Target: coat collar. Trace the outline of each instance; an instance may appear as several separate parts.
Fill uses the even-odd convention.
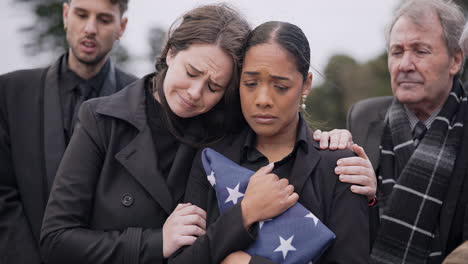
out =
[[[97,107],[96,112],[100,114],[124,120],[134,126],[140,131],[143,131],[147,125],[145,109],[145,88],[146,82],[152,78],[153,74],[150,74],[129,85],[125,88],[109,97],[105,100]]]
[[[196,149],[190,146],[181,143],[178,149],[170,171],[167,177],[163,177],[157,166],[158,154],[154,148],[153,140],[151,131],[147,121],[146,110],[146,101],[145,88],[149,81],[155,74],[150,74],[127,86],[126,88],[102,101],[97,107],[96,112],[100,114],[123,120],[135,127],[139,131],[131,142],[115,155],[115,157],[165,211],[169,215],[183,196],[191,162],[196,153]]]
[[[301,142],[306,146],[297,148],[296,156],[294,162],[292,171],[288,180],[294,187],[296,192],[301,196],[306,181],[310,176],[320,160],[320,154],[319,152],[320,148],[319,143],[314,141],[311,137],[311,132],[305,123],[301,115],[302,122],[304,122],[304,127],[302,133],[307,136],[305,142]],[[234,136],[234,139],[224,141],[220,150],[230,159],[239,164],[241,163],[242,154],[245,141],[251,127],[247,127],[238,135]],[[235,146],[237,146],[237,151],[222,151],[223,148],[230,149]]]
[[[115,154],[116,159],[140,184],[150,195],[164,210],[169,215],[173,211],[174,205],[173,199],[169,188],[166,183],[157,166],[157,154],[152,143],[152,136],[149,127],[147,126],[137,134],[125,147]],[[173,164],[173,166],[177,166],[177,164]]]
[[[63,122],[59,94],[59,76],[62,58],[59,58],[55,63],[50,66],[46,73],[43,92],[43,124],[44,146],[44,156],[47,184],[47,191],[50,191],[51,186],[60,162],[66,147],[65,140]]]
[[[308,140],[306,142],[308,148],[298,148],[297,151],[295,160],[292,169],[291,176],[288,181],[293,185],[297,193],[301,196],[305,185],[306,180],[308,179],[318,164],[320,160],[320,149],[319,142],[314,141],[311,137],[311,132],[306,126],[306,132],[308,136]]]
[[[60,73],[64,62],[67,61],[63,58],[67,55],[64,54],[46,70],[44,83],[43,84],[43,124],[44,146],[44,159],[48,191],[50,191],[50,187],[54,179],[57,170],[66,147],[61,104],[60,99]],[[109,66],[108,72],[100,92],[99,96],[106,96],[116,91],[116,74],[114,66],[112,62],[108,62]]]
[[[107,59],[107,60],[98,73],[94,76],[87,80],[81,77],[71,69],[68,66],[68,62],[69,54],[68,52],[63,56],[61,58],[60,67],[61,83],[69,84],[61,89],[66,89],[72,91],[75,89],[78,84],[85,83],[100,96],[112,94],[115,89],[115,71],[113,64],[111,63],[111,59]],[[105,93],[101,94],[104,86],[109,86],[114,87],[109,93]],[[86,91],[85,95],[89,95],[90,91]]]
[[[380,158],[380,151],[381,139],[385,126],[387,115],[388,107],[378,109],[377,119],[369,123],[365,145],[363,146],[366,151],[369,158],[374,169],[377,170],[379,166]]]

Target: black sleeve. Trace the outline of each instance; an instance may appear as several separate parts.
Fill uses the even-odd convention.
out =
[[[194,244],[188,247],[185,247],[179,250],[169,259],[169,263],[219,263],[229,254],[233,252],[245,249],[255,240],[254,235],[244,228],[240,203],[232,207],[221,216],[217,212],[217,204],[214,190],[206,179],[206,175],[202,166],[200,152],[195,158],[186,189],[185,198],[185,202],[189,202],[207,211],[207,230],[205,235],[198,238]]]
[[[347,129],[352,133],[354,137],[355,143],[359,144],[364,147],[364,141],[360,138],[364,137],[358,133],[362,133],[362,128],[359,128],[355,121],[359,118],[356,109],[361,107],[356,107],[356,104],[353,104],[348,111],[347,118]],[[380,223],[379,214],[379,204],[377,199],[377,203],[369,208],[369,250],[370,251],[375,240]],[[379,188],[379,182],[377,179],[377,188]],[[378,175],[378,171],[375,171],[376,175]],[[377,191],[376,195],[379,193]],[[372,164],[373,166],[376,164]]]
[[[354,115],[353,116],[353,112],[355,105],[354,103],[349,109],[347,113],[347,117],[346,122],[347,122],[346,124],[347,130],[352,131],[354,131],[353,123],[352,123]]]
[[[59,263],[126,263],[130,264],[139,263],[163,263],[162,246],[162,229],[145,229],[138,227],[131,227],[120,230],[97,231],[90,228],[89,219],[93,206],[93,196],[100,173],[105,154],[103,141],[95,115],[92,111],[89,102],[83,103],[79,113],[79,120],[69,145],[60,164],[46,209],[41,232],[41,252],[45,261],[50,264]]]
[[[348,264],[357,263],[368,263],[369,249],[369,210],[366,197],[364,196],[352,193],[350,189],[350,184],[340,182],[334,172],[334,168],[337,159],[332,159],[328,170],[330,175],[326,175],[331,179],[336,178],[335,186],[330,209],[326,225],[335,233],[336,238],[330,247],[320,259],[318,263],[344,263]]]
[[[259,256],[254,256],[256,255],[252,256],[251,260],[250,260],[249,264],[275,264],[275,262],[271,261],[272,260]]]
[[[13,166],[8,125],[5,106],[6,102],[4,79],[0,77],[0,253],[0,263],[40,263],[40,256],[37,242],[34,238],[32,231],[24,211],[19,188],[17,184],[16,177]]]

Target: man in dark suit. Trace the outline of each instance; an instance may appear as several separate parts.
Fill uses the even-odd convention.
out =
[[[72,134],[78,110],[82,102],[90,98],[112,94],[136,79],[132,76],[127,74],[114,67],[108,56],[114,44],[125,31],[127,20],[123,15],[127,8],[128,0],[70,0],[63,4],[63,17],[67,40],[69,47],[68,51],[49,67],[45,68],[16,71],[0,76],[0,263],[41,263],[38,245],[40,228],[51,185],[64,151]]]
[[[364,147],[378,175],[378,210],[373,210],[373,222],[371,226],[372,242],[371,263],[440,263],[447,254],[468,238],[467,224],[468,220],[468,174],[467,170],[468,150],[468,106],[466,94],[458,77],[463,62],[463,53],[458,43],[464,23],[464,17],[459,7],[449,1],[431,0],[426,1],[410,0],[403,3],[397,10],[388,34],[388,65],[390,73],[393,96],[368,99],[353,105],[348,114],[348,127],[352,134],[355,142]]]

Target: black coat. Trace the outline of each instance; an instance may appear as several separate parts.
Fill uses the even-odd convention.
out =
[[[157,154],[154,148],[152,134],[147,122],[145,107],[145,77],[132,84],[112,96],[90,100],[84,103],[80,111],[78,124],[58,170],[44,217],[41,236],[41,250],[46,263],[121,263],[125,264],[148,263],[162,263],[162,226],[183,195],[186,181],[197,149],[184,144],[180,144],[166,182],[176,179],[178,184],[169,188],[157,165]]]
[[[440,215],[440,234],[443,250],[442,255],[445,256],[464,241],[468,239],[468,172],[467,168],[468,160],[468,113],[464,119],[464,129],[463,136],[453,171],[446,198],[444,200]],[[388,96],[368,99],[361,101],[351,107],[348,113],[348,128],[352,133],[354,142],[362,146],[366,151],[376,171],[379,167],[381,137],[385,126],[384,120],[388,109],[391,104],[393,97]],[[372,244],[379,228],[379,221],[378,206],[374,206],[370,212],[371,242]]]
[[[47,68],[16,71],[0,76],[0,263],[40,263],[39,250],[39,234],[44,211],[48,197],[49,191],[59,163],[65,149],[65,142],[58,87],[59,59],[56,63]],[[110,74],[104,85],[109,92],[121,89],[135,78],[111,66],[111,70],[115,75]]]
[[[309,138],[307,152],[302,149],[298,148],[293,167],[288,179],[299,195],[299,202],[313,213],[336,234],[337,238],[321,258],[320,263],[367,263],[369,249],[368,240],[368,206],[365,197],[350,192],[350,184],[341,183],[334,171],[338,159],[354,155],[348,150],[341,150],[333,151],[320,149],[318,143]],[[233,207],[220,217],[215,192],[207,180],[201,161],[200,153],[195,159],[187,185],[185,196],[185,201],[196,205],[207,211],[207,234],[197,239],[194,245],[180,250],[171,258],[170,263],[218,263],[232,252],[245,249],[254,241],[255,236],[247,232],[244,228],[239,204]],[[212,148],[239,164],[243,146],[248,128],[243,133],[219,143]],[[250,263],[271,263],[271,261],[254,255]]]

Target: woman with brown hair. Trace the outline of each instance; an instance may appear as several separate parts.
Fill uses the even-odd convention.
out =
[[[156,65],[156,72],[142,78],[115,95],[85,102],[81,108],[77,127],[58,170],[44,217],[41,238],[41,252],[46,263],[161,263],[181,246],[192,244],[197,236],[204,234],[206,213],[198,207],[188,204],[180,204],[196,148],[187,143],[204,143],[220,139],[224,134],[237,126],[239,104],[236,95],[238,76],[237,71],[242,48],[250,27],[238,12],[226,5],[209,5],[196,8],[186,13],[170,33],[167,43]]]

